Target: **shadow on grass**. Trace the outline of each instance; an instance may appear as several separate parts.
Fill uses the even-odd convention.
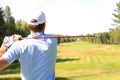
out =
[[[54,80],[69,80],[69,79],[62,77],[56,77],[56,79]]]
[[[55,61],[58,63],[59,62],[63,62],[70,61],[79,60],[81,58],[67,58],[63,59],[59,58]]]
[[[19,78],[0,78],[0,80],[22,80]],[[69,79],[61,77],[58,77],[54,80],[69,80]]]

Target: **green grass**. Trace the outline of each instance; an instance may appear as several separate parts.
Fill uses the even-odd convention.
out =
[[[63,43],[58,46],[58,52],[56,66],[56,80],[119,80],[120,78],[120,46],[118,45],[108,45],[96,44],[92,44],[84,42],[73,42],[69,43]],[[1,71],[0,72],[0,80],[20,80],[20,73],[19,75],[20,69],[18,62],[17,64],[13,64],[11,65],[7,68]]]
[[[58,46],[58,50],[60,50],[58,54],[60,53],[60,55],[58,57],[62,59],[68,59],[68,62],[67,60],[63,62],[64,61],[57,63],[56,69],[57,71],[57,76],[61,76],[65,77],[70,80],[116,80],[120,79],[119,74],[120,76],[120,46],[118,45],[105,45],[97,44],[83,43],[75,42],[77,43],[65,43]],[[68,57],[63,57],[67,55],[65,55],[64,50],[65,52],[67,49],[68,53],[66,52],[66,54],[68,54],[72,55],[71,56],[69,60]],[[69,51],[73,51],[73,50],[76,50],[76,52],[74,51],[74,52],[73,56]],[[70,45],[68,46],[62,46],[64,45]],[[75,54],[77,54],[75,57],[74,53]],[[62,54],[63,53],[64,53],[64,55]],[[80,54],[82,55],[77,55]]]
[[[93,48],[96,47],[94,48],[100,47],[98,48],[105,46],[101,44],[91,44],[87,42],[71,42],[69,43],[62,43],[58,46],[58,50],[79,50],[77,49],[83,50],[91,48]]]

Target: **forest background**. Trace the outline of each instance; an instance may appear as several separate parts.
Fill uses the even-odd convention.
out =
[[[110,14],[114,16],[114,19],[111,19],[115,22],[111,24],[115,26],[115,28],[113,29],[111,28],[110,27],[108,32],[103,32],[91,34],[86,34],[89,35],[98,35],[100,36],[91,37],[87,37],[71,38],[58,38],[58,43],[68,42],[77,41],[87,41],[93,43],[109,44],[120,44],[120,24],[119,26],[120,22],[120,3],[119,1],[116,5],[116,9],[114,9],[114,13],[112,13]],[[16,21],[14,17],[10,15],[12,14],[10,7],[7,5],[4,10],[1,6],[0,9],[0,46],[2,43],[2,41],[5,36],[9,36],[13,34],[19,34],[23,36],[24,37],[25,37],[29,34],[29,30],[27,28],[27,22],[26,22],[22,20],[18,20]],[[60,36],[62,35],[60,34],[54,34]],[[65,36],[67,35],[63,35],[61,36]],[[82,35],[81,33],[80,35]]]

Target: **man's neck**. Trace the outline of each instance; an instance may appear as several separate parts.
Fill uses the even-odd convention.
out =
[[[31,34],[37,33],[38,32],[30,31],[30,35]],[[45,32],[40,31],[43,33]]]

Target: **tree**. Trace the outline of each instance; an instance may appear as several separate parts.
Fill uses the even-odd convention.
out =
[[[15,21],[14,17],[11,16],[11,11],[9,6],[6,6],[4,11],[4,15],[6,16],[4,16],[6,27],[7,27],[6,31],[6,35],[11,35],[15,33],[16,32],[15,29],[16,31],[15,26]]]
[[[118,26],[120,26],[119,23],[120,25],[120,2],[119,2],[116,4],[117,8],[113,11],[117,12],[112,14],[115,18],[113,19],[114,23],[113,25]]]
[[[116,18],[113,19],[114,23],[114,25],[117,27],[115,29],[111,31],[111,36],[115,44],[116,42],[116,44],[120,43],[120,3],[119,1],[116,5],[117,7],[114,11],[117,13],[111,14]]]
[[[17,33],[23,36],[27,36],[29,33],[29,31],[27,27],[27,23],[25,21],[19,20],[17,22],[16,20],[15,26],[16,24]]]
[[[5,33],[4,33],[6,28],[5,27],[5,22],[3,18],[4,17],[2,8],[0,8],[0,45],[1,45],[3,37],[4,37]]]
[[[120,44],[120,27],[118,27],[116,28],[111,30],[110,33],[110,41],[111,43]]]

